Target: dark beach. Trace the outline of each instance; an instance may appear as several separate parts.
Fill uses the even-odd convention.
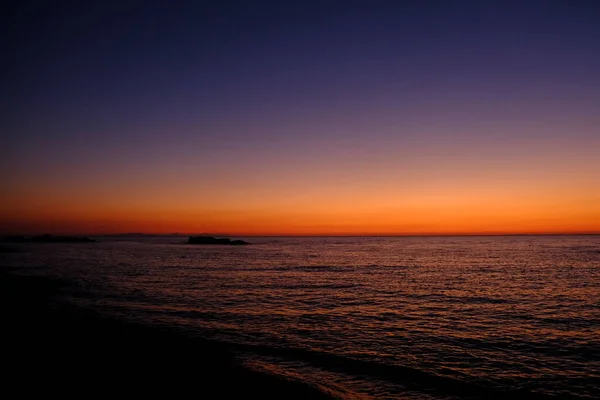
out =
[[[251,398],[322,399],[331,398],[316,389],[301,383],[253,371],[237,364],[230,350],[224,345],[193,337],[168,329],[150,327],[101,315],[96,311],[55,302],[58,293],[68,286],[68,282],[36,276],[25,276],[20,271],[1,268],[0,273],[0,311],[2,315],[3,376],[4,390],[15,389],[21,396],[42,394],[46,396],[77,397],[92,395],[165,395],[170,397],[191,396],[203,398]]]

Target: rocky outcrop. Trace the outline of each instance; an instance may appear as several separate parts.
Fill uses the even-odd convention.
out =
[[[218,245],[248,245],[251,243],[241,240],[232,240],[228,238],[217,238],[209,236],[190,236],[187,243],[190,244]]]

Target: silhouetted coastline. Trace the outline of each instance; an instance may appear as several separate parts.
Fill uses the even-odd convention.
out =
[[[37,276],[22,276],[3,267],[0,271],[0,310],[3,316],[3,347],[14,349],[2,356],[9,372],[3,374],[5,391],[13,386],[22,396],[30,394],[59,395],[63,398],[86,397],[85,393],[137,395],[160,394],[177,397],[194,393],[202,398],[330,399],[327,395],[306,384],[250,370],[239,365],[226,345],[183,334],[167,328],[152,327],[105,316],[96,311],[55,302],[57,295],[68,286],[69,282]]]
[[[189,236],[187,244],[214,245],[248,245],[251,243],[241,240],[232,240],[228,238],[218,238],[210,236]]]

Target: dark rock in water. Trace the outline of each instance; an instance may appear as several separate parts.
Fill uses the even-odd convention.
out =
[[[29,237],[23,236],[8,236],[2,239],[1,242],[18,243],[31,243],[29,242],[38,243],[80,243],[95,242],[95,240],[86,237],[64,236],[56,236],[45,234],[45,235]]]
[[[246,245],[251,244],[242,240],[233,240],[226,238],[217,238],[209,236],[190,236],[187,243],[190,244],[224,245]]]

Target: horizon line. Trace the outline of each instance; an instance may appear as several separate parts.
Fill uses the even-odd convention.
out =
[[[322,233],[304,234],[293,234],[289,233],[273,234],[228,233],[222,232],[195,232],[191,233],[171,232],[167,233],[161,232],[135,232],[73,233],[52,233],[48,232],[22,233],[2,233],[1,236],[35,236],[49,234],[55,236],[83,236],[94,237],[129,236],[171,236],[175,237],[186,236],[215,236],[222,237],[226,236],[247,237],[450,237],[473,236],[569,236],[600,235],[600,231],[582,232],[478,232],[456,233],[437,233],[433,232],[427,233],[335,233],[324,234]]]

